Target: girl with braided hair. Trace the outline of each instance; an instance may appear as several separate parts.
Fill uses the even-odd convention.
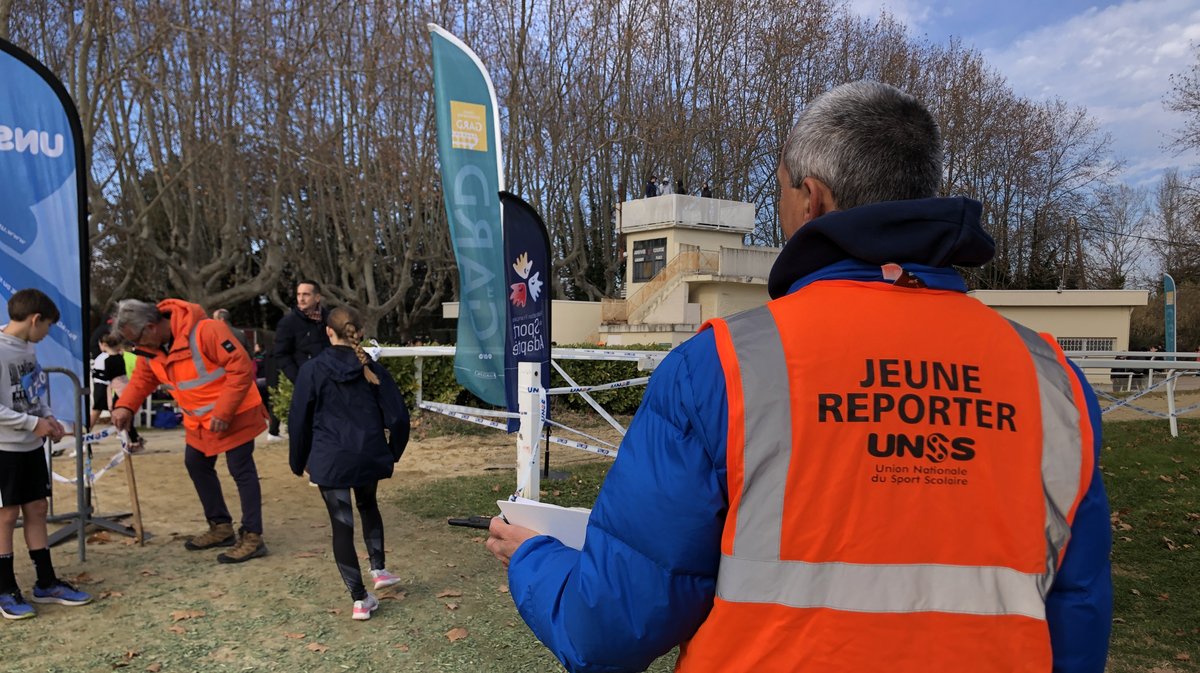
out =
[[[362,321],[357,312],[345,306],[331,310],[325,328],[332,345],[302,365],[297,376],[288,419],[291,470],[300,477],[307,470],[310,480],[318,486],[331,520],[334,558],[353,601],[352,619],[367,620],[380,604],[365,588],[354,543],[354,525],[351,495],[358,510],[370,561],[373,586],[376,590],[401,582],[385,566],[383,523],[376,500],[377,481],[392,476],[394,463],[401,457],[409,436],[409,414],[399,390],[385,368],[372,360],[361,347]]]

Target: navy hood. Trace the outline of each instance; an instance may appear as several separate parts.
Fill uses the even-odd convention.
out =
[[[981,226],[981,203],[971,199],[959,197],[918,199],[875,203],[842,211],[834,211],[811,221],[799,229],[785,245],[771,270],[768,281],[768,290],[772,300],[786,295],[796,281],[832,264],[848,260],[857,260],[875,265],[891,263],[943,267],[957,266],[976,267],[986,263],[994,257],[995,245],[993,239]]]
[[[329,378],[340,383],[348,383],[357,378],[363,378],[363,364],[359,361],[353,347],[336,345],[324,350],[314,358],[316,365],[325,369]]]

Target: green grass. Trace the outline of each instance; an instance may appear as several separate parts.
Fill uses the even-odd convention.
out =
[[[1101,464],[1114,516],[1113,546],[1115,613],[1108,669],[1110,673],[1200,671],[1200,567],[1200,420],[1182,420],[1179,438],[1170,438],[1166,421],[1137,421],[1106,423]],[[488,475],[458,478],[429,483],[399,494],[398,505],[407,512],[429,519],[495,512],[495,500],[508,496],[513,485],[510,471]],[[565,506],[591,506],[607,472],[608,462],[568,465],[566,479],[541,481],[542,500]],[[517,670],[520,665],[492,659],[488,670]],[[675,657],[673,653],[657,661],[652,671],[668,671]],[[502,659],[507,655],[498,650],[493,656]]]
[[[401,493],[395,502],[404,510],[425,518],[438,518],[495,513],[497,500],[509,497],[513,490],[512,472],[506,470],[490,475],[463,477],[435,481]],[[591,507],[607,472],[610,462],[577,464],[569,466],[566,479],[541,479],[541,501],[567,507],[577,506]],[[554,464],[553,469],[558,472],[559,467]]]
[[[1200,671],[1200,584],[1195,576],[1200,569],[1200,421],[1186,420],[1180,422],[1180,437],[1171,439],[1166,421],[1132,421],[1105,424],[1101,463],[1113,513],[1114,620],[1109,671],[1116,673],[1157,670]]]

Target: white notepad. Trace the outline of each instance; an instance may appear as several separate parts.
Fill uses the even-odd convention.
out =
[[[556,505],[520,498],[513,500],[498,500],[497,505],[509,523],[527,528],[555,538],[567,546],[578,550],[582,548],[585,539],[587,522],[590,515],[590,509],[580,508],[566,508]]]

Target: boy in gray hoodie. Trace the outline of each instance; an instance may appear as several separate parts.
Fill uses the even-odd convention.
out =
[[[59,309],[47,295],[37,289],[25,289],[14,293],[7,306],[10,322],[0,329],[0,616],[9,619],[24,619],[36,616],[35,610],[22,595],[14,575],[13,538],[17,518],[23,515],[23,533],[38,578],[31,594],[33,602],[82,605],[92,601],[90,596],[58,578],[52,565],[48,546],[47,517],[50,482],[44,439],[59,440],[66,432],[53,415],[46,401],[46,375],[37,363],[34,344],[44,339],[60,317]]]

